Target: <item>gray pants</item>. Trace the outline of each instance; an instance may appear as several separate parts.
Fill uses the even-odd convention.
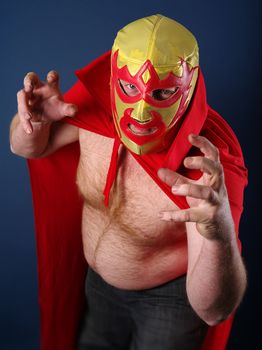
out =
[[[184,276],[157,287],[140,291],[133,291],[118,289],[106,283],[99,275],[89,268],[86,283],[87,307],[80,334],[77,350],[101,350],[99,349],[122,350],[195,350],[200,349],[207,331],[208,327],[195,313],[189,303],[187,298],[185,286],[186,277]]]

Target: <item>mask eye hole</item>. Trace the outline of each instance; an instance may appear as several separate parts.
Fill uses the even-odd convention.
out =
[[[119,85],[122,90],[124,94],[131,97],[136,96],[140,93],[137,87],[133,84],[123,80],[119,79],[118,80]]]
[[[176,94],[179,88],[177,87],[171,87],[173,88],[161,89],[152,90],[151,95],[155,100],[160,101],[166,100],[170,98],[175,94]]]

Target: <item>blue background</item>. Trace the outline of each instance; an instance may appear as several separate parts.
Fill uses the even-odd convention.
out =
[[[16,110],[16,92],[21,88],[24,75],[29,71],[36,71],[43,80],[50,69],[56,69],[61,75],[61,87],[64,92],[75,82],[74,71],[104,52],[110,49],[115,35],[120,28],[131,21],[150,14],[160,13],[176,19],[192,31],[199,41],[201,66],[206,80],[209,104],[221,114],[234,129],[241,143],[249,171],[249,183],[245,197],[245,210],[241,223],[240,236],[243,243],[243,253],[249,274],[249,285],[247,293],[237,315],[229,343],[229,349],[257,349],[261,347],[258,319],[261,309],[261,291],[258,266],[261,242],[260,231],[258,227],[259,202],[258,161],[259,135],[261,68],[261,48],[259,33],[259,1],[222,0],[218,1],[150,1],[137,0],[129,1],[60,1],[11,1],[0,3],[0,51],[1,69],[0,92],[1,106],[0,191],[1,195],[0,210],[0,348],[4,350],[35,350],[39,348],[39,327],[37,297],[37,281],[33,215],[31,197],[26,162],[22,159],[11,154],[9,150],[8,131],[10,121]]]

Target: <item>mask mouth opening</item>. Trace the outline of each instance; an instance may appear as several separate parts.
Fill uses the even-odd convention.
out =
[[[128,129],[134,134],[138,136],[142,136],[151,135],[155,133],[158,129],[157,127],[145,128],[140,128],[136,126],[133,124],[129,123],[128,125]]]
[[[141,121],[143,120],[137,120],[135,117],[134,119],[135,123],[138,124],[144,125],[151,122],[152,118],[150,118],[147,120]]]

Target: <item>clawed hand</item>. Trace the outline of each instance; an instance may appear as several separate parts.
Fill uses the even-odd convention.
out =
[[[166,211],[159,214],[160,219],[167,221],[186,222],[195,222],[197,227],[198,232],[206,238],[211,239],[227,239],[228,229],[233,227],[233,221],[230,210],[226,188],[224,180],[224,175],[223,168],[220,162],[218,149],[205,137],[191,134],[188,139],[191,144],[200,149],[204,156],[186,157],[183,164],[190,169],[199,169],[203,174],[199,180],[195,181],[187,178],[179,174],[168,169],[161,168],[158,172],[159,178],[171,187],[172,192],[176,195],[185,196],[190,208],[184,210]]]
[[[59,88],[59,77],[58,73],[54,71],[50,71],[47,75],[46,82],[40,81],[39,77],[35,73],[31,72],[26,75],[24,79],[24,88],[17,93],[18,109],[18,114],[21,122],[26,133],[30,134],[33,130],[31,122],[48,121],[58,121],[66,116],[73,117],[77,112],[77,107],[72,104],[65,103]]]

